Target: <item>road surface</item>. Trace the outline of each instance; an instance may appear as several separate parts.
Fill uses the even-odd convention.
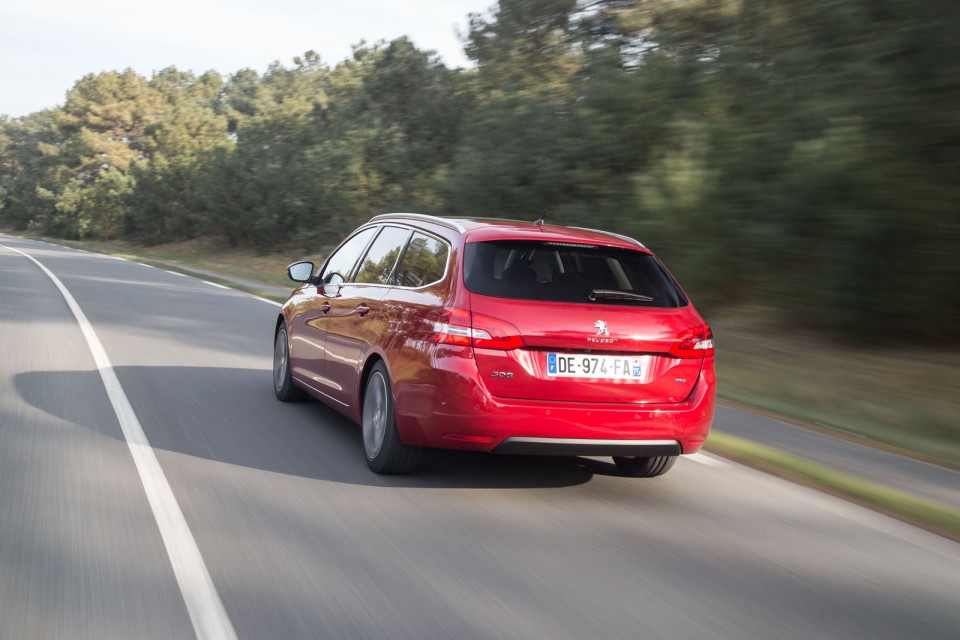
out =
[[[622,478],[608,460],[503,457],[428,451],[419,475],[381,478],[366,469],[359,429],[319,403],[277,403],[271,387],[271,332],[278,308],[267,301],[135,263],[0,235],[0,638],[759,638],[960,638],[960,545],[831,497],[707,455],[682,459],[666,477],[649,480]],[[75,308],[49,275],[60,281]]]

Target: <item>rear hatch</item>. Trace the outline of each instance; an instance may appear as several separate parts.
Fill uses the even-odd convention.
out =
[[[466,244],[464,278],[469,291],[475,358],[484,384],[492,394],[503,398],[607,403],[677,403],[686,399],[695,386],[705,355],[712,354],[712,334],[668,272],[653,255],[643,250],[581,243],[504,240]],[[490,339],[475,339],[489,334]]]

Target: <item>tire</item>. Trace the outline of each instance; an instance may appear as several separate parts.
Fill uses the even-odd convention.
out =
[[[363,442],[366,460],[371,470],[379,474],[403,474],[413,472],[419,464],[422,447],[407,445],[402,442],[397,431],[394,410],[392,388],[386,367],[382,361],[374,365],[367,380],[364,392],[362,419]]]
[[[640,477],[647,478],[659,476],[665,474],[674,464],[679,456],[655,456],[653,457],[613,457],[613,461],[623,475],[631,477]]]
[[[273,368],[273,378],[275,394],[279,400],[286,402],[301,402],[306,400],[308,396],[306,392],[295,386],[292,379],[287,334],[285,327],[282,323],[275,337]]]

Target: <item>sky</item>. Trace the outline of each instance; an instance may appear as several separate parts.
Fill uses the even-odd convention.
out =
[[[66,91],[85,74],[130,68],[145,76],[170,66],[199,73],[212,69],[226,76],[246,67],[262,73],[273,60],[291,67],[293,58],[313,49],[331,66],[350,56],[352,45],[408,36],[418,48],[434,50],[449,67],[469,65],[457,32],[466,33],[469,13],[485,13],[496,0],[213,0],[0,0],[0,114],[16,117],[63,104]]]

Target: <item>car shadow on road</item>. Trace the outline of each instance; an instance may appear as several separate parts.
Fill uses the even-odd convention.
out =
[[[385,477],[370,471],[364,460],[360,427],[320,402],[281,403],[274,396],[270,370],[194,367],[145,367],[127,366],[114,369],[153,448],[270,472],[343,483],[372,486],[442,488],[544,488],[574,486],[588,482],[595,475],[619,475],[614,464],[587,458],[532,456],[508,456],[455,451],[426,450],[417,474]],[[39,371],[16,374],[13,384],[23,401],[71,424],[117,439],[124,439],[116,418],[111,409],[98,371]],[[75,398],[68,403],[61,400],[65,397]]]

